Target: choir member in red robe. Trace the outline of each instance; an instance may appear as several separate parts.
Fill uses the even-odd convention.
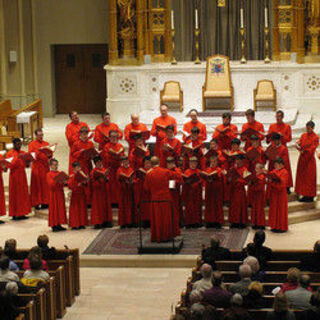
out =
[[[302,134],[300,138],[297,142],[297,148],[300,153],[297,168],[296,180],[295,191],[299,196],[303,196],[298,200],[301,202],[312,202],[314,197],[316,196],[317,185],[316,168],[315,151],[319,144],[319,139],[318,134],[314,133],[314,129],[315,125],[313,121],[309,121],[306,125],[306,132]]]
[[[65,133],[68,143],[70,149],[69,160],[69,174],[73,172],[72,169],[72,163],[77,160],[72,157],[71,152],[73,144],[79,139],[79,132],[81,128],[85,126],[89,129],[88,125],[84,122],[80,121],[78,113],[75,111],[73,111],[68,114],[71,120],[71,122],[66,126],[66,130]]]
[[[142,228],[146,228],[150,227],[150,216],[151,204],[143,201],[150,201],[150,196],[148,192],[144,188],[144,184],[145,178],[148,172],[152,169],[151,162],[151,156],[146,156],[143,160],[143,166],[136,171],[135,176],[134,191],[136,210],[140,216],[138,216],[138,221],[141,221]]]
[[[204,221],[207,228],[213,227],[214,228],[221,228],[224,222],[223,199],[223,194],[224,176],[222,170],[219,166],[219,160],[217,155],[210,156],[210,166],[204,170],[204,174],[212,175],[210,176],[205,175],[205,212]]]
[[[209,166],[210,164],[210,160],[208,157],[209,154],[216,155],[218,156],[218,166],[223,169],[227,168],[226,167],[226,159],[222,151],[219,146],[218,142],[215,138],[210,141],[208,153],[205,154],[206,160],[206,166]]]
[[[288,173],[284,166],[284,162],[282,158],[278,157],[275,161],[275,169],[273,170],[267,175],[268,177],[270,188],[269,216],[269,221],[268,223],[271,228],[271,231],[276,232],[284,232],[288,230],[288,204],[287,193]]]
[[[69,209],[69,226],[74,230],[84,229],[88,224],[88,219],[87,204],[85,188],[87,183],[88,183],[89,177],[84,174],[78,161],[72,164],[74,173],[70,176],[68,181],[68,185],[71,191],[71,195]]]
[[[108,179],[108,170],[103,167],[103,162],[101,156],[94,156],[93,160],[95,167],[91,172],[90,179],[91,177],[92,193],[91,223],[95,229],[107,228],[111,228],[113,226],[112,221],[112,213],[110,197],[110,193]]]
[[[181,187],[181,183],[175,180],[174,186],[170,186],[170,192],[173,200],[174,212],[174,221],[175,233],[176,235],[180,235],[180,225],[182,225],[183,221],[183,214],[182,201],[180,191]],[[174,157],[168,157],[166,163],[167,161],[167,169],[172,171],[176,173],[179,177],[182,182],[182,173],[181,169],[176,167],[175,161]]]
[[[135,145],[131,150],[129,154],[129,159],[130,165],[133,169],[135,171],[143,167],[143,164],[144,158],[150,156],[150,152],[146,146],[144,145],[144,141],[141,134],[137,134],[135,137]]]
[[[228,181],[230,185],[230,199],[229,216],[230,228],[244,228],[248,222],[247,197],[245,188],[246,182],[243,177],[249,171],[244,165],[244,155],[238,154],[235,161],[234,167],[229,170],[231,173],[231,170],[235,170],[235,174],[228,177]]]
[[[106,112],[102,113],[102,118],[103,122],[97,126],[96,126],[95,130],[94,141],[98,143],[99,145],[99,150],[103,150],[104,147],[109,140],[109,135],[110,131],[114,131],[117,132],[119,140],[120,139],[122,139],[123,135],[122,131],[119,128],[117,124],[111,122],[111,118],[110,113]]]
[[[118,169],[121,163],[120,158],[124,153],[124,148],[118,141],[118,133],[113,130],[109,132],[109,137],[110,141],[106,143],[103,150],[101,154],[104,163],[104,167],[109,169],[109,178],[110,192],[111,204],[118,204],[119,198],[119,184],[116,175]]]
[[[212,136],[212,138],[217,140],[220,148],[222,151],[223,149],[230,150],[231,148],[231,143],[233,139],[237,138],[238,133],[238,129],[236,125],[232,124],[231,121],[232,116],[230,112],[227,112],[222,114],[222,124],[218,125],[215,130]]]
[[[245,141],[245,145],[244,150],[247,151],[247,150],[251,145],[251,143],[250,138],[252,134],[249,136],[245,134],[247,129],[251,129],[255,131],[254,134],[258,136],[260,141],[261,146],[261,142],[264,138],[264,128],[263,124],[255,120],[255,111],[251,109],[248,109],[245,114],[247,119],[247,123],[243,124],[241,133],[241,137],[242,141]]]
[[[196,157],[198,161],[197,165],[199,169],[205,169],[206,165],[206,159],[204,156],[203,147],[203,141],[199,136],[200,132],[199,128],[195,127],[191,129],[191,134],[186,140],[184,150],[185,148],[184,155],[184,170],[187,170],[189,167],[190,161],[189,161],[191,157]],[[186,150],[187,145],[188,146],[193,149],[187,150]]]
[[[139,115],[135,114],[132,114],[131,117],[132,122],[126,126],[124,130],[125,140],[128,142],[129,146],[129,153],[135,145],[135,141],[133,133],[134,134],[143,134],[144,140],[146,140],[149,138],[150,134],[149,130],[148,130],[147,126],[139,121]]]
[[[9,183],[9,216],[13,217],[13,220],[27,219],[26,215],[31,212],[31,201],[29,192],[28,187],[27,178],[25,168],[30,164],[26,164],[19,156],[26,153],[21,150],[22,142],[18,137],[13,140],[13,148],[6,155],[6,159],[13,158],[12,162],[7,165],[10,170]]]
[[[184,204],[185,208],[184,215],[184,221],[186,228],[196,228],[201,227],[202,223],[202,183],[200,177],[200,170],[196,167],[198,167],[198,161],[197,157],[191,157],[189,160],[189,169],[183,172],[184,185],[183,183],[182,197]],[[193,176],[191,175],[196,175],[200,180],[196,182],[190,181],[186,178]]]
[[[65,202],[64,187],[66,184],[55,181],[55,177],[59,175],[61,171],[58,171],[58,162],[55,158],[51,158],[49,164],[50,162],[50,170],[47,174],[46,179],[49,191],[49,219],[48,223],[51,228],[53,232],[57,232],[66,230],[66,228],[62,227],[62,224],[67,224],[66,211]]]
[[[174,126],[174,132],[176,135],[177,131],[177,124],[176,119],[168,115],[168,108],[165,104],[160,107],[161,116],[155,119],[154,119],[151,131],[151,135],[156,137],[155,149],[154,152],[155,156],[159,157],[160,155],[160,144],[161,142],[166,136],[165,130],[167,126],[172,125]]]
[[[4,163],[0,165],[0,216],[5,216],[6,214],[5,194],[4,189],[3,177],[2,173],[7,171],[7,168],[5,164]],[[0,161],[4,160],[3,159],[3,157],[1,154],[0,156]],[[0,219],[0,224],[4,224],[5,222],[1,220]]]
[[[178,163],[178,160],[181,155],[181,151],[182,145],[180,141],[176,138],[175,137],[175,132],[174,134],[175,129],[174,126],[170,125],[166,127],[166,138],[163,139],[160,144],[160,166],[164,168],[168,165],[167,164],[166,161],[168,157],[173,157],[175,160],[175,164],[177,167]]]
[[[166,168],[159,167],[159,157],[152,157],[151,162],[153,168],[147,174],[145,180],[144,187],[150,196],[151,201],[156,201],[151,204],[151,241],[156,242],[164,242],[170,240],[177,235],[175,233],[178,227],[172,224],[172,218],[171,203],[173,200],[170,192],[169,185],[169,180],[175,180],[179,182],[180,179],[177,173]],[[167,202],[161,202],[163,201],[169,201]]]
[[[35,132],[36,139],[29,144],[28,148],[28,152],[32,152],[36,153],[36,157],[32,164],[31,179],[31,187],[30,185],[31,193],[31,205],[37,209],[48,209],[49,193],[46,176],[49,171],[49,158],[52,157],[52,152],[49,148],[49,143],[43,140],[43,133],[42,129],[36,129]]]
[[[135,202],[134,195],[134,170],[130,165],[128,157],[124,155],[121,158],[121,165],[117,171],[117,179],[119,183],[120,187],[119,202],[119,224],[121,228],[132,227],[137,227],[137,219]]]
[[[206,126],[198,120],[198,111],[194,109],[192,109],[189,113],[189,115],[191,119],[192,120],[184,124],[183,131],[183,141],[186,142],[186,140],[191,133],[191,129],[195,127],[199,128],[200,132],[199,134],[199,138],[203,141],[206,141],[207,137]]]
[[[253,229],[265,229],[266,222],[265,219],[265,209],[264,211],[265,203],[265,196],[266,176],[264,172],[264,163],[256,163],[255,168],[255,173],[254,173],[256,179],[249,183],[249,187],[251,187],[252,193],[253,195],[251,199],[251,223]]]
[[[284,113],[282,110],[278,110],[276,113],[276,123],[270,125],[268,132],[268,135],[271,135],[272,133],[276,133],[280,134],[281,138],[281,145],[282,143],[285,147],[292,139],[292,132],[291,127],[290,125],[283,122],[284,117]]]

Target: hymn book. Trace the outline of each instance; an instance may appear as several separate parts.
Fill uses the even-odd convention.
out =
[[[200,174],[202,178],[206,181],[211,182],[215,180],[219,180],[218,171],[214,170],[213,172],[209,173],[208,173],[204,171],[203,170]]]
[[[54,181],[58,183],[58,184],[62,184],[62,185],[66,183],[68,181],[69,177],[65,172],[62,171],[60,172],[54,177]]]
[[[274,173],[270,172],[269,171],[266,175],[267,178],[273,182],[279,182],[282,180],[280,180],[279,176]]]
[[[54,155],[53,154],[56,150],[56,144],[48,146],[46,146],[42,148],[41,148],[38,150],[42,152],[49,158],[50,158]]]
[[[99,170],[95,170],[93,174],[93,179],[95,180],[104,179],[106,182],[108,179],[109,170],[103,171]]]
[[[183,152],[196,154],[197,153],[198,153],[202,146],[201,144],[197,145],[198,146],[192,147],[192,146],[188,144],[184,144],[182,147]]]
[[[146,155],[148,151],[148,148],[147,147],[143,148],[139,147],[136,147],[133,152],[133,156],[134,155],[140,158],[144,158]]]
[[[271,145],[266,149],[265,153],[266,157],[270,160],[273,161],[277,158],[278,154],[278,150],[275,146]]]
[[[254,161],[258,159],[260,155],[259,151],[255,148],[252,148],[250,151],[246,152],[245,157],[246,155],[246,158],[250,161]]]
[[[193,174],[189,176],[187,176],[183,174],[182,175],[184,182],[190,184],[194,184],[200,182],[200,178],[198,174],[196,173]]]
[[[134,181],[134,171],[133,171],[128,175],[127,175],[122,172],[120,172],[119,177],[119,181],[122,182],[129,184],[133,183]]]
[[[86,159],[91,160],[96,156],[99,155],[98,151],[94,148],[88,148],[90,149],[86,149],[81,152],[81,155],[86,158]]]
[[[138,135],[141,135],[143,140],[148,140],[150,137],[150,131],[148,130],[143,131],[137,130],[132,129],[130,132],[129,137],[131,139],[136,139],[134,138]]]
[[[259,137],[260,135],[260,133],[258,131],[251,128],[246,129],[244,132],[241,133],[241,138],[244,139],[250,139],[252,135],[255,135]]]
[[[30,162],[34,161],[36,157],[35,153],[31,152],[33,153],[25,153],[19,154],[18,158],[25,162],[25,164],[29,164]]]

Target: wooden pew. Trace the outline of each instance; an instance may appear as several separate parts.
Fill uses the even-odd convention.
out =
[[[45,288],[41,288],[37,293],[19,294],[18,295],[18,296],[23,298],[27,301],[33,301],[35,306],[35,320],[47,320],[46,305],[46,303]]]
[[[24,314],[22,313],[20,313],[16,318],[15,320],[25,320],[26,319]]]
[[[289,268],[296,267],[298,268],[300,264],[300,261],[284,261],[278,260],[280,261],[269,261],[265,270],[266,271],[287,271]],[[223,271],[238,271],[239,267],[243,262],[241,261],[236,261],[228,260],[230,261],[225,260],[227,261],[217,261],[216,264],[218,270]]]

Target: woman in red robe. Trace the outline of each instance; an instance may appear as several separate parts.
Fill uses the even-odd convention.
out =
[[[26,164],[23,160],[18,157],[26,152],[21,151],[22,142],[18,137],[13,140],[13,148],[6,155],[6,159],[13,158],[12,162],[7,165],[10,170],[9,183],[9,216],[13,217],[13,220],[27,219],[26,215],[31,212],[31,201],[29,192],[28,187],[27,178],[25,168],[26,168]]]
[[[134,197],[134,171],[130,165],[129,160],[127,156],[121,156],[121,166],[118,168],[116,176],[120,186],[119,203],[119,226],[122,228],[131,227],[135,227],[137,220],[135,208]]]
[[[108,180],[108,173],[107,169],[103,167],[103,162],[101,156],[97,156],[93,158],[95,167],[91,172],[92,198],[91,219],[91,223],[95,229],[108,228],[112,227],[112,221],[113,221]]]
[[[246,192],[245,188],[246,182],[243,177],[248,170],[244,165],[244,155],[240,154],[241,155],[237,155],[235,162],[234,167],[229,170],[230,175],[228,177],[228,181],[230,185],[230,198],[229,217],[229,221],[231,225],[230,228],[245,228],[248,221],[247,198]],[[234,174],[231,173],[234,172]]]
[[[315,151],[319,144],[319,139],[318,135],[314,133],[314,127],[315,125],[313,121],[309,121],[306,125],[306,133],[303,133],[297,143],[297,148],[300,153],[297,168],[295,191],[295,193],[303,197],[298,201],[303,202],[312,202],[314,197],[316,196],[317,186],[316,163],[315,156],[314,158]]]
[[[74,230],[84,229],[88,224],[88,216],[87,207],[86,194],[85,190],[87,182],[88,177],[86,176],[87,179],[84,180],[85,175],[82,172],[80,164],[77,161],[72,164],[74,174],[71,175],[68,182],[68,185],[72,192],[71,195],[69,210],[69,226]]]
[[[49,158],[51,158],[53,154],[51,150],[48,147],[49,143],[43,140],[43,133],[42,129],[36,129],[35,132],[36,139],[29,144],[28,148],[28,152],[36,152],[36,159],[32,162],[31,181],[31,187],[30,185],[31,193],[31,205],[39,210],[41,205],[41,209],[47,209],[49,201],[49,193],[46,176],[50,169],[49,166]]]
[[[3,177],[2,173],[7,171],[5,164],[4,164],[0,166],[0,216],[5,216],[6,214],[5,194],[4,189]],[[3,157],[1,154],[0,156],[0,161],[4,160],[3,159]],[[1,220],[0,219],[0,224],[4,224],[5,222]]]
[[[268,174],[268,178],[270,187],[269,217],[268,225],[271,227],[271,231],[276,232],[286,232],[288,229],[288,208],[287,189],[287,185],[289,176],[287,171],[284,166],[284,162],[283,159],[278,157],[274,163],[275,169]]]
[[[202,221],[202,183],[200,177],[200,171],[201,170],[197,169],[198,163],[198,159],[195,157],[190,157],[190,168],[185,171],[182,176],[185,181],[183,185],[182,197],[184,204],[185,208],[184,215],[184,223],[187,228],[196,228],[201,227]],[[196,182],[191,181],[189,182],[188,178],[194,175],[200,179]]]
[[[55,181],[55,177],[61,173],[58,170],[58,161],[52,157],[50,160],[50,170],[47,174],[46,178],[49,191],[49,219],[48,223],[51,228],[53,232],[63,231],[67,229],[61,226],[63,224],[67,224],[66,212],[65,201],[64,188],[64,184],[61,184]]]
[[[205,175],[205,213],[204,220],[207,227],[221,228],[224,222],[223,199],[223,194],[224,176],[222,170],[219,166],[219,159],[217,155],[210,156],[210,166],[204,170],[205,173],[211,175],[210,177]]]

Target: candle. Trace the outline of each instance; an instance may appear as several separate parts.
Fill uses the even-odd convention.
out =
[[[265,28],[268,28],[268,9],[269,8],[265,7]]]
[[[240,28],[244,28],[244,15],[243,8],[241,8],[240,11]]]
[[[174,12],[175,11],[171,10],[171,28],[173,31],[174,27]]]
[[[198,19],[198,9],[195,9],[195,28],[198,29],[199,28]]]

